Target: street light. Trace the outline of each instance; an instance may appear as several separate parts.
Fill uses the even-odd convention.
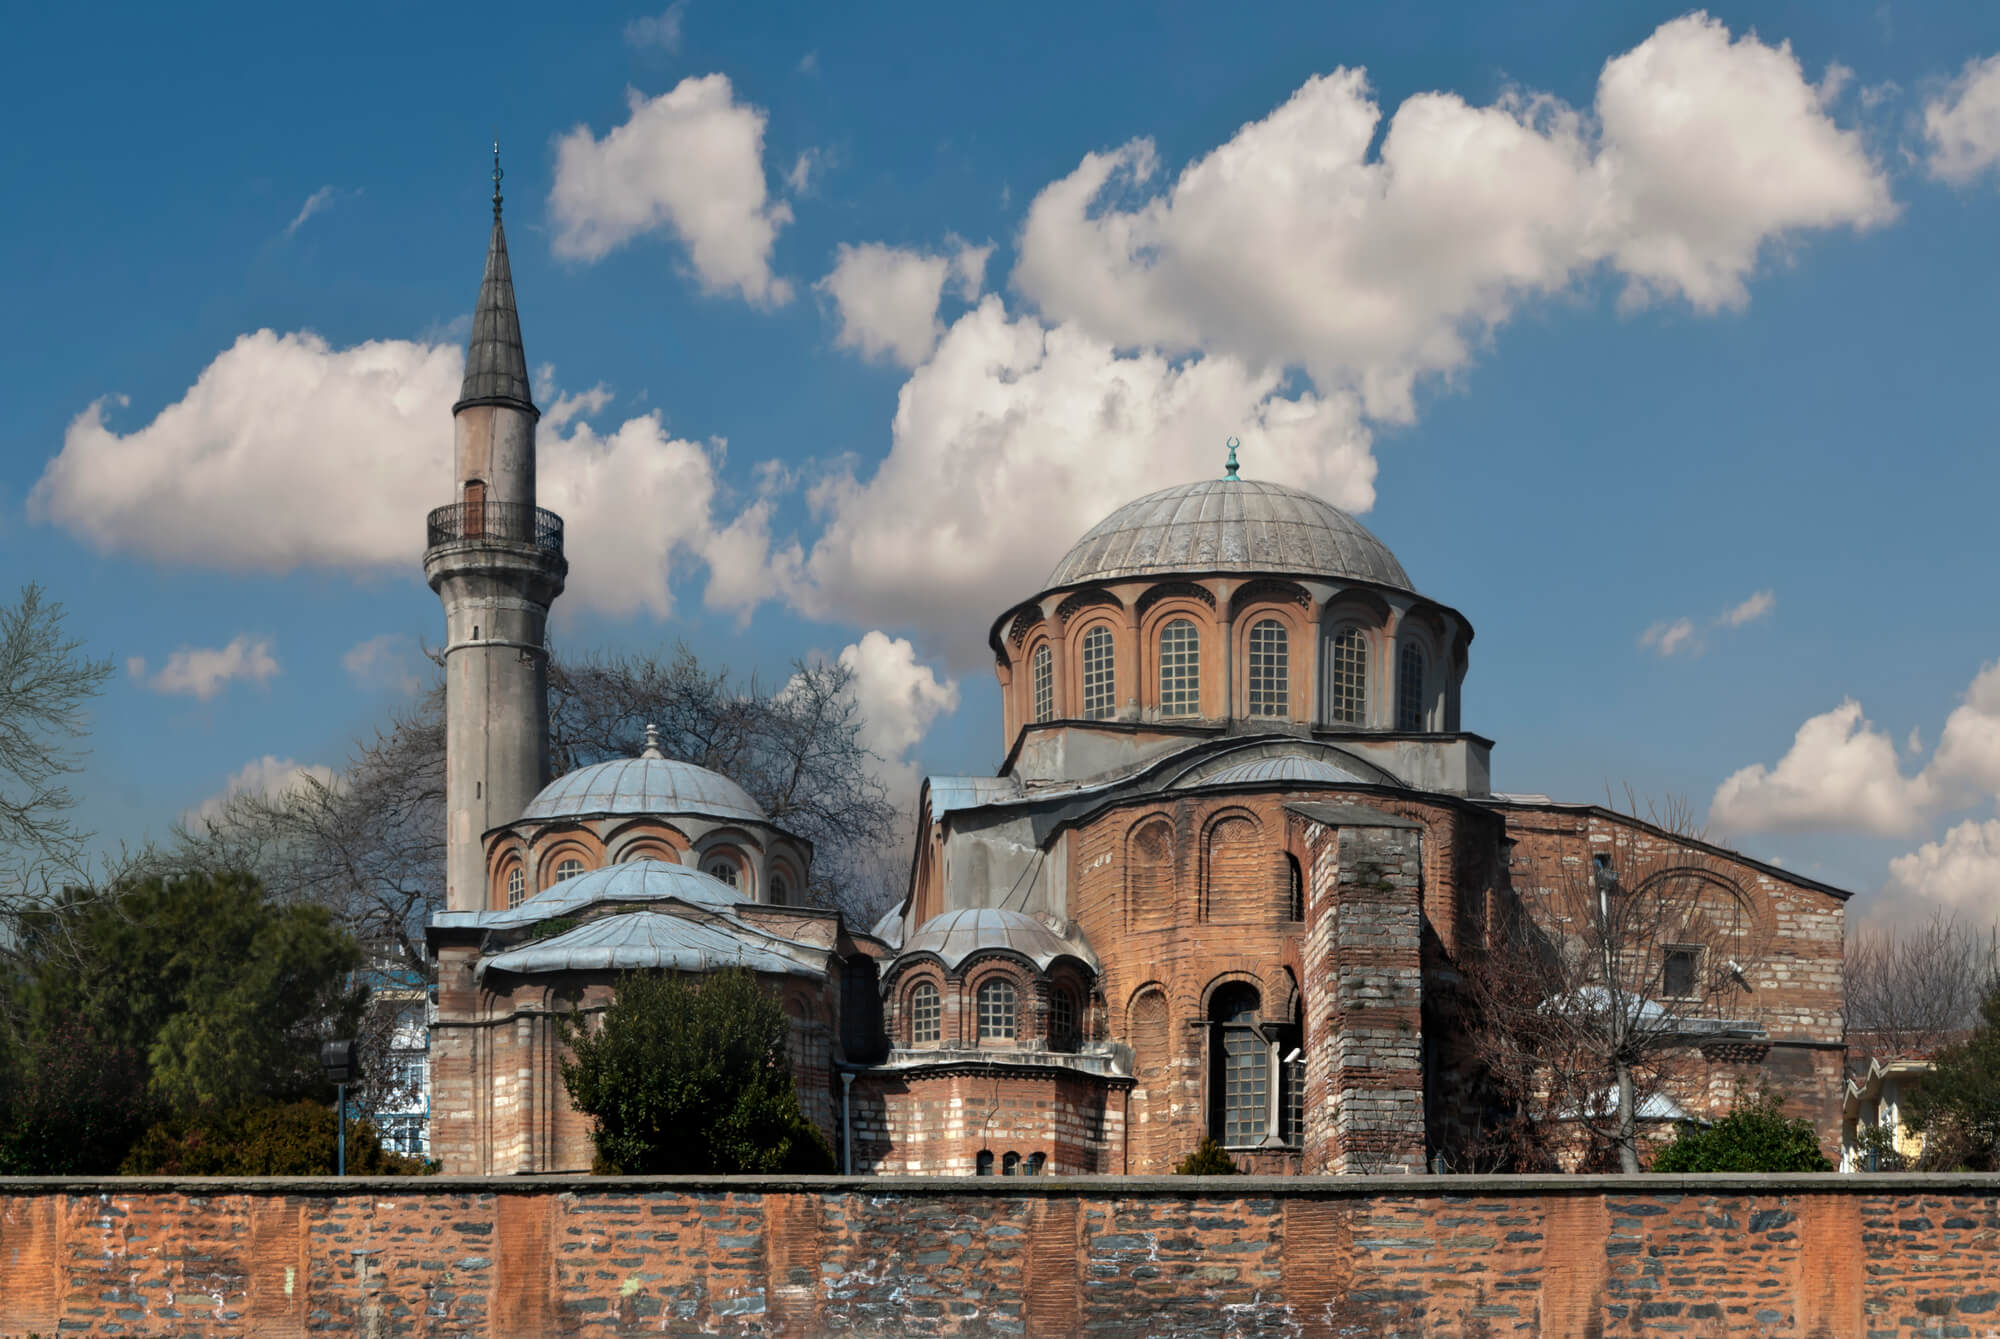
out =
[[[346,1085],[359,1079],[359,1069],[356,1040],[348,1039],[324,1042],[320,1050],[320,1060],[328,1079],[336,1085],[338,1101],[337,1150],[337,1176],[345,1176],[345,1163]]]

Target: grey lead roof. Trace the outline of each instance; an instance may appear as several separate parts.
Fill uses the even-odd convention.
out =
[[[769,818],[745,790],[727,777],[696,765],[655,756],[613,760],[578,769],[550,783],[523,809],[523,821],[600,814],[696,815],[710,818],[765,823]]]
[[[460,398],[454,410],[469,403],[508,402],[534,412],[504,230],[496,209],[483,278],[473,319]]]
[[[1212,479],[1165,489],[1124,505],[1090,530],[1054,568],[1046,588],[1138,575],[1231,571],[1313,576],[1362,581],[1403,590],[1413,590],[1409,577],[1387,546],[1351,516],[1308,492],[1265,481]]]
[[[659,969],[695,972],[740,965],[764,973],[819,977],[824,974],[808,964],[733,934],[726,929],[652,911],[639,911],[605,917],[546,940],[526,944],[481,960],[474,970],[477,978],[492,970],[522,974],[574,970],[636,970]]]
[[[898,960],[922,953],[934,954],[949,971],[976,953],[993,950],[1010,951],[1033,962],[1038,969],[1045,970],[1059,956],[1074,956],[1095,972],[1100,964],[1079,931],[1073,938],[1058,933],[1040,919],[1024,912],[994,908],[970,908],[942,913],[925,922],[904,944],[897,956]]]

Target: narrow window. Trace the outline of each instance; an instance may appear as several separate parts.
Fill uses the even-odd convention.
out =
[[[1281,1111],[1281,1137],[1284,1142],[1295,1146],[1303,1143],[1305,1071],[1305,1063],[1301,1047],[1293,1045],[1281,1063],[1282,1074],[1283,1104]]]
[[[574,857],[567,857],[557,864],[554,874],[554,882],[561,882],[578,876],[584,872],[583,862]]]
[[[1327,717],[1331,723],[1358,725],[1365,723],[1367,690],[1366,643],[1362,629],[1350,625],[1337,630],[1329,643],[1327,693]]]
[[[776,905],[788,905],[789,889],[787,882],[782,875],[773,875],[771,881],[771,900]]]
[[[1042,1174],[1046,1160],[1046,1155],[1041,1152],[1036,1152],[1029,1155],[1025,1161],[1023,1174],[1030,1176],[1038,1176]]]
[[[1305,905],[1304,886],[1301,864],[1295,855],[1287,853],[1286,857],[1288,873],[1288,919],[1292,921],[1303,921],[1305,917]]]
[[[1113,636],[1109,629],[1100,625],[1086,632],[1082,645],[1083,715],[1085,719],[1099,720],[1112,718],[1115,708]]]
[[[1219,1034],[1210,1117],[1222,1142],[1228,1146],[1252,1146],[1262,1142],[1266,1134],[1269,1093],[1269,1046],[1257,1025],[1258,995],[1253,987],[1232,984],[1217,992],[1210,1014]]]
[[[1018,1176],[1021,1159],[1017,1152],[1010,1151],[1003,1155],[1002,1162],[1002,1176]]]
[[[1691,946],[1668,946],[1664,952],[1662,994],[1669,998],[1687,998],[1695,996],[1699,949]]]
[[[1054,716],[1052,654],[1050,646],[1045,643],[1036,649],[1032,658],[1033,720],[1038,723],[1050,721]]]
[[[1159,651],[1160,714],[1164,717],[1191,717],[1199,714],[1200,700],[1199,634],[1194,624],[1186,619],[1175,619],[1167,624],[1160,634]]]
[[[917,984],[910,994],[911,1044],[934,1044],[940,1040],[941,1028],[941,1004],[939,992],[933,983],[926,981]]]
[[[1422,649],[1413,642],[1405,642],[1400,649],[1398,665],[1397,700],[1397,729],[1405,731],[1418,731],[1425,728],[1425,658]]]
[[[1051,997],[1051,1048],[1060,1051],[1074,1050],[1076,1045],[1076,1010],[1074,997],[1066,990],[1059,989]]]
[[[989,1150],[981,1150],[977,1155],[975,1165],[975,1175],[980,1176],[991,1176],[993,1172],[994,1154]]]
[[[1249,686],[1248,713],[1254,717],[1284,717],[1289,715],[1288,634],[1284,624],[1274,619],[1258,621],[1251,629],[1249,645]]]
[[[976,1002],[979,1041],[983,1042],[991,1040],[1013,1040],[1016,1036],[1016,988],[1010,980],[991,980],[978,987]]]
[[[509,869],[506,881],[507,907],[512,908],[518,906],[525,898],[525,879],[523,869],[517,865]]]

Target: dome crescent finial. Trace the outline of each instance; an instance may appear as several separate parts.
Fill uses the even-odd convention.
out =
[[[1227,439],[1226,445],[1228,449],[1224,479],[1228,481],[1239,481],[1237,454],[1240,443],[1238,437],[1232,436]]]

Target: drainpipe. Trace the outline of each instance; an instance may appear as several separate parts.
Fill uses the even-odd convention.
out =
[[[845,1175],[854,1175],[852,1152],[851,1125],[851,1087],[854,1076],[852,1072],[843,1070],[840,1074],[842,1084],[841,1107],[842,1171]]]

